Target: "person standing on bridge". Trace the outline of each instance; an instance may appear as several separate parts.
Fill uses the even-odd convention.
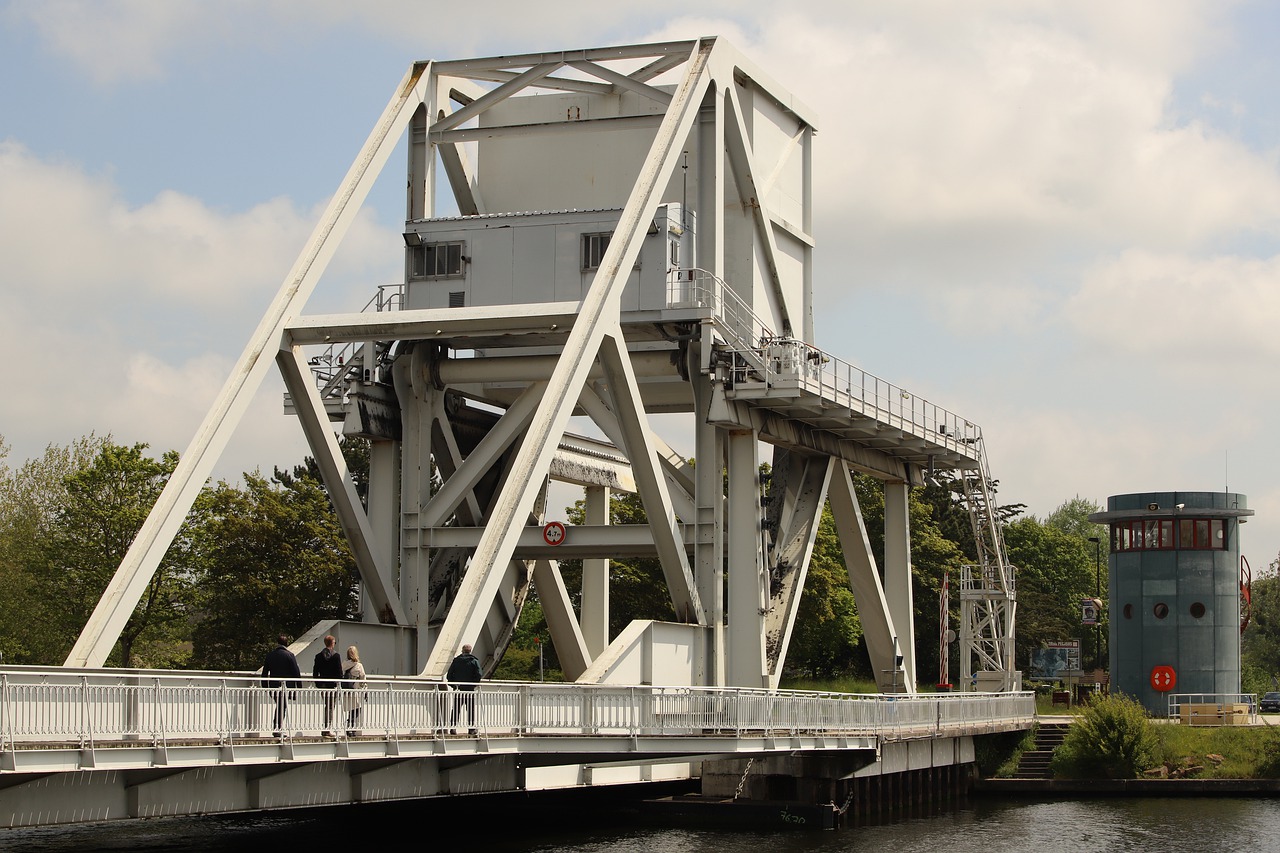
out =
[[[474,736],[477,732],[477,724],[475,706],[475,686],[484,678],[479,659],[472,654],[472,645],[464,644],[461,648],[461,653],[454,658],[446,674],[446,680],[456,686],[451,715],[451,729],[453,734],[457,733],[457,727],[462,707],[466,706],[471,727],[469,733]]]
[[[321,734],[326,737],[333,735],[333,723],[338,697],[338,680],[343,679],[343,664],[341,655],[335,650],[336,637],[327,634],[324,638],[324,647],[315,655],[313,669],[313,678],[326,680],[317,680],[316,687],[325,691],[324,700],[324,729]]]
[[[262,686],[276,691],[276,709],[274,719],[274,737],[281,737],[287,712],[289,692],[301,688],[301,672],[295,656],[288,648],[288,636],[281,634],[277,638],[278,645],[267,654],[262,671],[263,675]]]
[[[354,644],[347,648],[346,654],[347,660],[343,673],[346,700],[344,704],[348,712],[347,721],[347,735],[351,736],[357,734],[356,724],[361,716],[364,693],[366,682],[366,672],[360,660],[358,649]]]

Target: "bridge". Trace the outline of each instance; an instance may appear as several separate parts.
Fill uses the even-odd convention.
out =
[[[721,38],[413,64],[397,87],[59,671],[0,670],[0,821],[34,823],[249,809],[678,778],[707,780],[734,757],[838,756],[832,791],[860,776],[972,765],[974,736],[1031,726],[1032,706],[1013,661],[1015,581],[1005,555],[983,435],[975,422],[839,359],[817,345],[812,284],[814,112]],[[271,366],[277,366],[359,570],[359,617],[316,624],[292,649],[305,662],[326,632],[358,647],[375,680],[357,733],[321,738],[323,692],[304,686],[288,696],[289,725],[275,738],[264,720],[277,699],[245,673],[150,673],[100,669]],[[983,694],[919,695],[915,612],[940,612],[939,657],[949,661],[949,601],[914,603],[908,491],[938,477],[953,480],[969,514],[978,558],[960,576],[959,681]],[[830,509],[879,695],[865,698],[779,690],[819,525]],[[402,256],[406,278],[354,314],[306,315],[303,310],[382,167],[403,140],[409,149],[404,237],[387,250]],[[490,678],[511,643],[526,600],[534,590],[568,685],[484,684],[475,735],[446,732],[443,675],[460,646],[471,644]],[[675,618],[629,613],[625,629],[611,628],[610,575],[614,559],[656,558]],[[883,541],[872,547],[853,476],[866,475],[883,489]],[[368,497],[357,495],[337,434],[369,441]],[[582,490],[585,524],[565,525],[549,506],[550,482]],[[621,491],[639,496],[644,522],[614,524],[609,499]],[[581,589],[567,588],[559,560],[582,560]],[[761,481],[764,448],[772,449],[769,483]]]
[[[696,779],[705,764],[727,758],[810,755],[856,756],[862,775],[972,763],[972,737],[1030,727],[1035,711],[1030,693],[943,694],[908,697],[746,689],[485,682],[475,691],[475,719],[464,708],[455,725],[454,708],[461,695],[439,682],[413,678],[370,679],[362,693],[358,728],[324,735],[326,707],[332,701],[343,714],[345,689],[319,689],[309,678],[284,691],[288,709],[280,735],[272,733],[280,690],[263,686],[258,678],[217,673],[7,668],[0,675],[0,826],[26,826],[305,807],[433,797]]]

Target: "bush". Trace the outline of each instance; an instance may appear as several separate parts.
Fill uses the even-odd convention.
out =
[[[1078,778],[1134,778],[1161,762],[1161,746],[1148,713],[1139,702],[1121,694],[1114,694],[1093,700],[1072,726],[1064,742],[1055,753],[1051,766],[1054,775]]]
[[[1265,737],[1262,746],[1257,752],[1258,760],[1257,771],[1259,776],[1263,778],[1280,778],[1280,730],[1270,724],[1267,724]]]

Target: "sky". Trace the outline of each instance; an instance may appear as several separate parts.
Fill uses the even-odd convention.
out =
[[[90,433],[182,452],[410,63],[716,36],[731,42],[816,113],[814,299],[818,347],[981,425],[1000,499],[1042,519],[1067,500],[1149,491],[1230,491],[1244,494],[1256,514],[1242,532],[1242,552],[1258,574],[1280,553],[1280,463],[1275,438],[1280,398],[1270,367],[1280,351],[1280,36],[1280,10],[1271,3],[1215,0],[971,0],[613,3],[590,15],[580,3],[491,1],[472,16],[414,0],[96,0],[0,0],[0,314],[0,353],[8,380],[0,427],[10,468]],[[308,313],[359,310],[379,285],[402,278],[403,159],[393,157],[306,309]],[[214,472],[220,478],[295,464],[308,452],[296,419],[282,415],[282,385],[272,373]]]

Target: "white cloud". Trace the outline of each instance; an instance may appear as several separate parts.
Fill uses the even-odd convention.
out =
[[[481,16],[454,16],[447,28],[419,2],[228,0],[219,4],[53,2],[19,7],[54,51],[99,84],[178,80],[194,61],[277,56],[281,46],[315,43],[314,62],[333,62],[330,40],[343,38],[358,58],[373,45],[417,58],[460,58],[722,34],[817,113],[816,193],[818,344],[874,354],[876,372],[976,419],[984,426],[1003,499],[1028,502],[1042,516],[1075,493],[1094,498],[1136,490],[1221,488],[1224,454],[1239,455],[1239,485],[1260,512],[1245,534],[1275,551],[1280,501],[1263,460],[1280,410],[1266,369],[1274,357],[1280,259],[1280,180],[1272,154],[1251,149],[1222,126],[1182,120],[1171,105],[1179,84],[1231,48],[1230,3],[1030,0],[764,3],[696,2],[678,10],[629,3],[593,17],[566,0],[537,6],[497,0]],[[10,142],[0,147],[0,250],[5,258],[0,325],[7,359],[20,361],[48,388],[66,387],[19,418],[27,443],[67,439],[102,426],[94,418],[145,413],[164,445],[182,447],[318,216],[287,198],[247,200],[237,212],[220,211],[191,196],[166,191],[138,206],[125,203],[109,175],[42,158]],[[396,277],[395,231],[366,216],[357,222],[331,266],[334,311],[362,304],[373,285]],[[254,403],[267,438],[297,425],[279,416],[278,393],[264,391]],[[1245,103],[1234,112],[1270,109],[1266,103]],[[245,114],[262,107],[244,93]]]
[[[1255,365],[1271,362],[1280,352],[1280,343],[1274,331],[1280,324],[1280,257],[1260,259],[1225,256],[1203,259],[1179,255],[1165,255],[1134,249],[1085,274],[1080,289],[1066,304],[1074,331],[1108,353],[1139,353],[1152,365],[1167,365],[1178,372],[1231,371],[1252,373]]]
[[[110,433],[123,442],[143,441],[158,449],[185,448],[318,217],[319,211],[299,212],[285,200],[272,200],[240,213],[215,212],[197,200],[168,191],[136,208],[124,203],[110,180],[85,175],[75,164],[42,161],[14,142],[0,144],[0,254],[4,259],[0,296],[0,354],[8,365],[19,365],[24,387],[35,391],[41,403],[20,405],[21,417],[5,418],[0,430],[19,459],[37,455],[48,442],[63,444],[89,432]],[[385,246],[400,244],[398,230],[381,229],[369,216],[358,217],[321,287],[341,289],[347,306],[372,295],[372,286],[386,281],[400,261]],[[300,459],[297,424],[282,415],[282,385],[273,378],[254,400],[250,434],[259,454],[253,463],[236,442],[218,470],[231,477],[265,459],[284,465]]]

